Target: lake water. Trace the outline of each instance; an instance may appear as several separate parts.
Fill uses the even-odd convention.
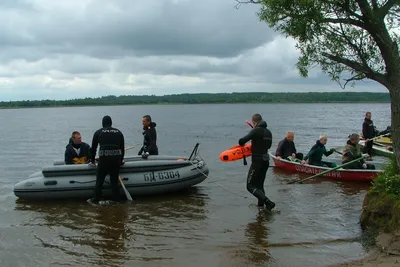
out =
[[[328,134],[328,148],[343,146],[349,133],[360,133],[365,111],[371,111],[376,125],[381,131],[390,125],[390,104],[226,104],[222,105],[163,105],[0,110],[0,146],[3,151],[0,155],[0,266],[198,266],[324,266],[363,257],[366,249],[359,223],[362,202],[369,185],[344,183],[320,179],[304,184],[285,185],[286,182],[301,177],[286,174],[272,167],[268,170],[265,186],[267,196],[276,203],[276,211],[269,215],[256,207],[257,200],[246,191],[246,177],[249,165],[244,166],[242,161],[224,163],[219,161],[219,154],[233,145],[251,129],[244,123],[255,113],[261,113],[273,134],[273,152],[287,130],[294,130],[297,149],[305,154],[322,133]],[[113,125],[125,134],[126,146],[142,144],[141,116],[150,113],[157,125],[160,154],[188,155],[196,143],[200,142],[200,154],[206,161],[210,169],[210,178],[187,193],[137,199],[135,203],[97,209],[83,201],[36,203],[17,200],[12,191],[13,184],[57,160],[63,160],[64,150],[72,131],[79,130],[84,140],[90,144],[93,133],[100,127],[102,116],[109,114],[113,120]],[[131,149],[126,155],[137,155],[137,149]],[[336,154],[329,157],[340,159]]]

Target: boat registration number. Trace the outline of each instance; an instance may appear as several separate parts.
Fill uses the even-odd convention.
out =
[[[149,182],[157,181],[168,180],[178,178],[180,178],[180,174],[179,171],[163,171],[161,172],[155,172],[145,173],[143,174],[144,180],[144,181]]]

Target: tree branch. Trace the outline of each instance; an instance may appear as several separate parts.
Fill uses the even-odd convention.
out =
[[[345,40],[346,40],[350,47],[352,47],[357,54],[362,63],[363,66],[367,69],[368,69],[368,72],[373,72],[373,71],[369,66],[362,50],[362,46],[358,46],[354,43],[352,41],[347,35],[342,25],[340,25],[341,33],[341,34]],[[362,38],[360,38],[361,40],[362,43]]]
[[[398,5],[400,5],[400,1],[398,0],[388,0],[378,11],[381,17],[383,18],[387,15],[391,8],[397,4]]]
[[[348,79],[343,79],[345,80],[345,84],[342,86],[338,81],[340,87],[343,89],[345,89],[346,85],[350,82],[356,81],[360,81],[366,78],[365,74],[358,74]]]
[[[363,29],[367,29],[366,28],[363,22],[353,19],[347,18],[349,19],[341,18],[326,18],[322,20],[325,22],[337,24],[341,24],[352,25],[357,26]]]
[[[378,0],[372,0],[371,3],[372,1],[372,6],[374,10],[377,10],[379,7],[377,1]]]
[[[248,0],[246,1],[234,0],[238,3],[235,6],[236,9],[239,9],[240,5],[243,4],[260,4],[261,2],[262,1],[254,0]]]
[[[362,21],[363,19],[364,18],[360,15],[356,13],[352,10],[351,11],[350,4],[350,0],[345,0],[345,1],[342,6],[342,7],[346,13],[347,13],[353,16]]]
[[[387,87],[388,84],[386,75],[379,73],[375,72],[369,68],[369,67],[354,61],[346,59],[341,57],[326,53],[322,53],[322,57],[323,56],[331,60],[344,65],[360,73],[362,73],[368,78],[376,81]]]

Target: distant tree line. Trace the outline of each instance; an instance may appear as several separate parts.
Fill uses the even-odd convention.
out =
[[[161,96],[149,95],[128,95],[116,96],[112,95],[95,98],[88,98],[64,100],[35,100],[13,101],[4,101],[0,102],[0,108],[17,108],[40,107],[82,106],[126,105],[164,104],[185,104],[246,103],[354,103],[358,102],[381,103],[390,103],[390,95],[386,93],[345,92],[329,92],[322,93],[310,92],[308,93],[219,93],[213,94],[209,93],[189,94],[174,94]]]

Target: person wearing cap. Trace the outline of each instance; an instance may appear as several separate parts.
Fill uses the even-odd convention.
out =
[[[120,166],[124,164],[124,157],[125,153],[124,142],[124,136],[120,130],[112,127],[112,121],[110,116],[104,116],[102,120],[102,128],[98,129],[93,135],[91,151],[91,160],[90,165],[95,167],[95,156],[98,145],[100,145],[99,152],[99,159],[97,168],[95,189],[94,192],[94,198],[88,200],[89,203],[98,203],[102,196],[102,190],[104,181],[107,174],[110,174],[110,179],[114,201],[119,201],[120,194],[118,184]]]
[[[349,162],[358,158],[362,157],[362,151],[360,145],[359,146],[360,137],[358,134],[352,133],[354,134],[351,134],[343,150],[342,163],[343,164]],[[364,159],[360,159],[362,160],[353,163],[349,165],[343,167],[343,168],[348,169],[375,169],[375,166],[372,164],[367,164]]]

